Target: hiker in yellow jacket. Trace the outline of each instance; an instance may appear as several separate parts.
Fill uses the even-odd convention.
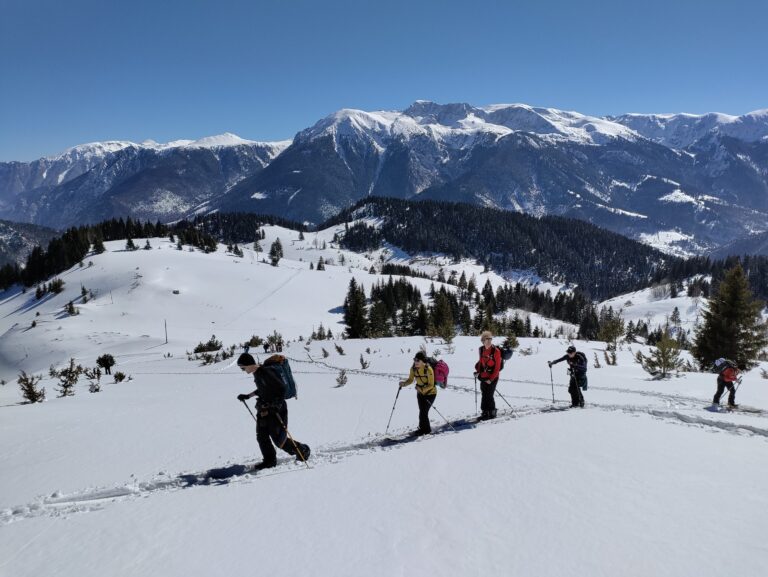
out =
[[[413,435],[422,435],[431,433],[431,428],[429,420],[428,413],[436,398],[437,390],[435,385],[434,372],[431,366],[427,363],[427,359],[425,353],[421,351],[414,356],[414,363],[410,370],[408,379],[400,381],[400,387],[406,387],[415,381],[417,392],[417,399],[419,410],[419,429]]]

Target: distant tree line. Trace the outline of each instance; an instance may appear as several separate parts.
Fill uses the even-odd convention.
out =
[[[715,262],[704,256],[685,259],[668,255],[638,242],[579,220],[550,216],[540,218],[491,208],[435,201],[408,201],[399,199],[370,197],[345,210],[321,226],[326,227],[367,217],[384,219],[378,228],[362,222],[349,226],[344,236],[338,239],[342,246],[364,251],[379,249],[384,240],[411,253],[441,253],[456,259],[471,258],[499,272],[511,270],[534,270],[540,276],[555,283],[576,285],[588,298],[598,300],[664,283],[682,286],[681,281],[696,275],[712,276],[712,284],[703,281],[689,290],[715,290],[727,271],[740,262],[753,292],[759,298],[768,299],[768,256],[731,257]]]
[[[259,239],[255,234],[262,226],[267,225],[279,226],[289,229],[299,231],[300,233],[307,232],[308,227],[304,224],[273,215],[264,215],[249,213],[216,213],[205,215],[200,215],[189,221],[184,221],[186,226],[190,227],[217,239],[224,244],[241,243],[251,243]]]

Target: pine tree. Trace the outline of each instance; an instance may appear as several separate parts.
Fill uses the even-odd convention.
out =
[[[656,347],[651,353],[651,357],[645,357],[638,351],[642,366],[648,372],[660,378],[665,378],[672,372],[679,369],[684,362],[680,358],[680,350],[677,341],[671,337],[668,326],[664,328],[661,338],[657,342]]]
[[[366,336],[366,302],[364,288],[358,286],[354,278],[351,278],[349,285],[348,292],[343,305],[344,313],[344,321],[347,326],[346,334],[348,338],[362,338]]]
[[[27,375],[25,371],[21,371],[17,381],[20,387],[23,397],[30,403],[35,403],[45,401],[45,387],[38,389],[37,385],[42,379],[42,375]]]
[[[670,321],[673,326],[679,327],[681,324],[681,316],[679,310],[677,306],[675,306],[673,311],[670,317]]]
[[[116,364],[114,357],[110,354],[103,354],[97,358],[96,362],[97,366],[103,368],[105,372],[105,374],[110,375],[111,373],[111,367]]]
[[[734,360],[741,369],[748,369],[753,367],[759,354],[768,343],[768,336],[766,324],[761,317],[762,303],[753,299],[742,266],[738,264],[726,273],[715,296],[709,300],[707,308],[703,313],[703,322],[696,333],[691,352],[702,368],[709,368],[717,358],[724,357]]]
[[[58,371],[52,370],[52,376],[59,378],[59,388],[57,389],[60,393],[60,397],[74,396],[75,392],[74,387],[83,371],[83,367],[75,364],[74,358],[71,358],[69,366]]]
[[[126,244],[125,249],[131,251],[136,250],[137,248],[132,238],[129,237],[126,242]]]
[[[378,301],[370,307],[368,326],[368,336],[372,338],[380,338],[392,336],[389,326],[387,308],[384,302]]]
[[[283,256],[283,250],[282,245],[278,237],[271,245],[269,254],[272,266],[278,266],[278,262]]]
[[[96,235],[93,241],[92,249],[95,254],[101,254],[105,252],[105,247],[103,241],[102,235]]]
[[[320,256],[317,263],[316,270],[320,271],[325,270],[325,262],[322,256]]]

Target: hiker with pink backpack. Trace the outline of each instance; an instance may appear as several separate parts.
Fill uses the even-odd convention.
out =
[[[448,368],[446,362],[429,359],[422,350],[415,354],[413,365],[410,370],[408,379],[399,382],[399,386],[402,388],[416,382],[417,400],[419,411],[419,427],[413,434],[417,436],[432,433],[428,415],[430,409],[434,403],[437,393],[437,385],[444,389],[447,384]]]

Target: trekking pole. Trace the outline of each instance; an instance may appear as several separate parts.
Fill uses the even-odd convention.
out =
[[[477,388],[477,373],[475,373],[474,376],[474,382],[475,396],[476,416],[478,413],[478,408],[477,395],[478,397]]]
[[[504,401],[508,406],[508,407],[514,411],[513,407],[511,405],[501,393],[497,390],[495,390],[495,393],[504,400]]]
[[[398,385],[398,388],[396,396],[389,419],[385,432],[385,436],[387,435],[388,431],[392,418],[395,408],[400,392],[403,388]]]
[[[294,447],[297,453],[301,459],[304,464],[306,465],[307,469],[312,469],[307,462],[297,444],[290,433],[283,421],[278,412],[275,412],[275,415],[283,428]]]
[[[742,378],[741,376],[737,379],[737,383],[734,389],[734,399],[735,401],[736,394],[739,388],[742,383]]]
[[[456,430],[452,425],[439,411],[435,406],[434,408],[434,402],[433,400],[430,404],[430,408],[433,408],[441,418],[446,421],[446,423],[452,431],[456,432]]]
[[[258,422],[255,416],[248,405],[247,404],[245,400],[240,401],[242,402],[245,407],[251,415],[252,416],[254,421]]]
[[[552,395],[552,403],[555,404],[554,390],[553,377],[552,373],[552,369],[551,365],[549,366],[550,370],[551,381]]]

